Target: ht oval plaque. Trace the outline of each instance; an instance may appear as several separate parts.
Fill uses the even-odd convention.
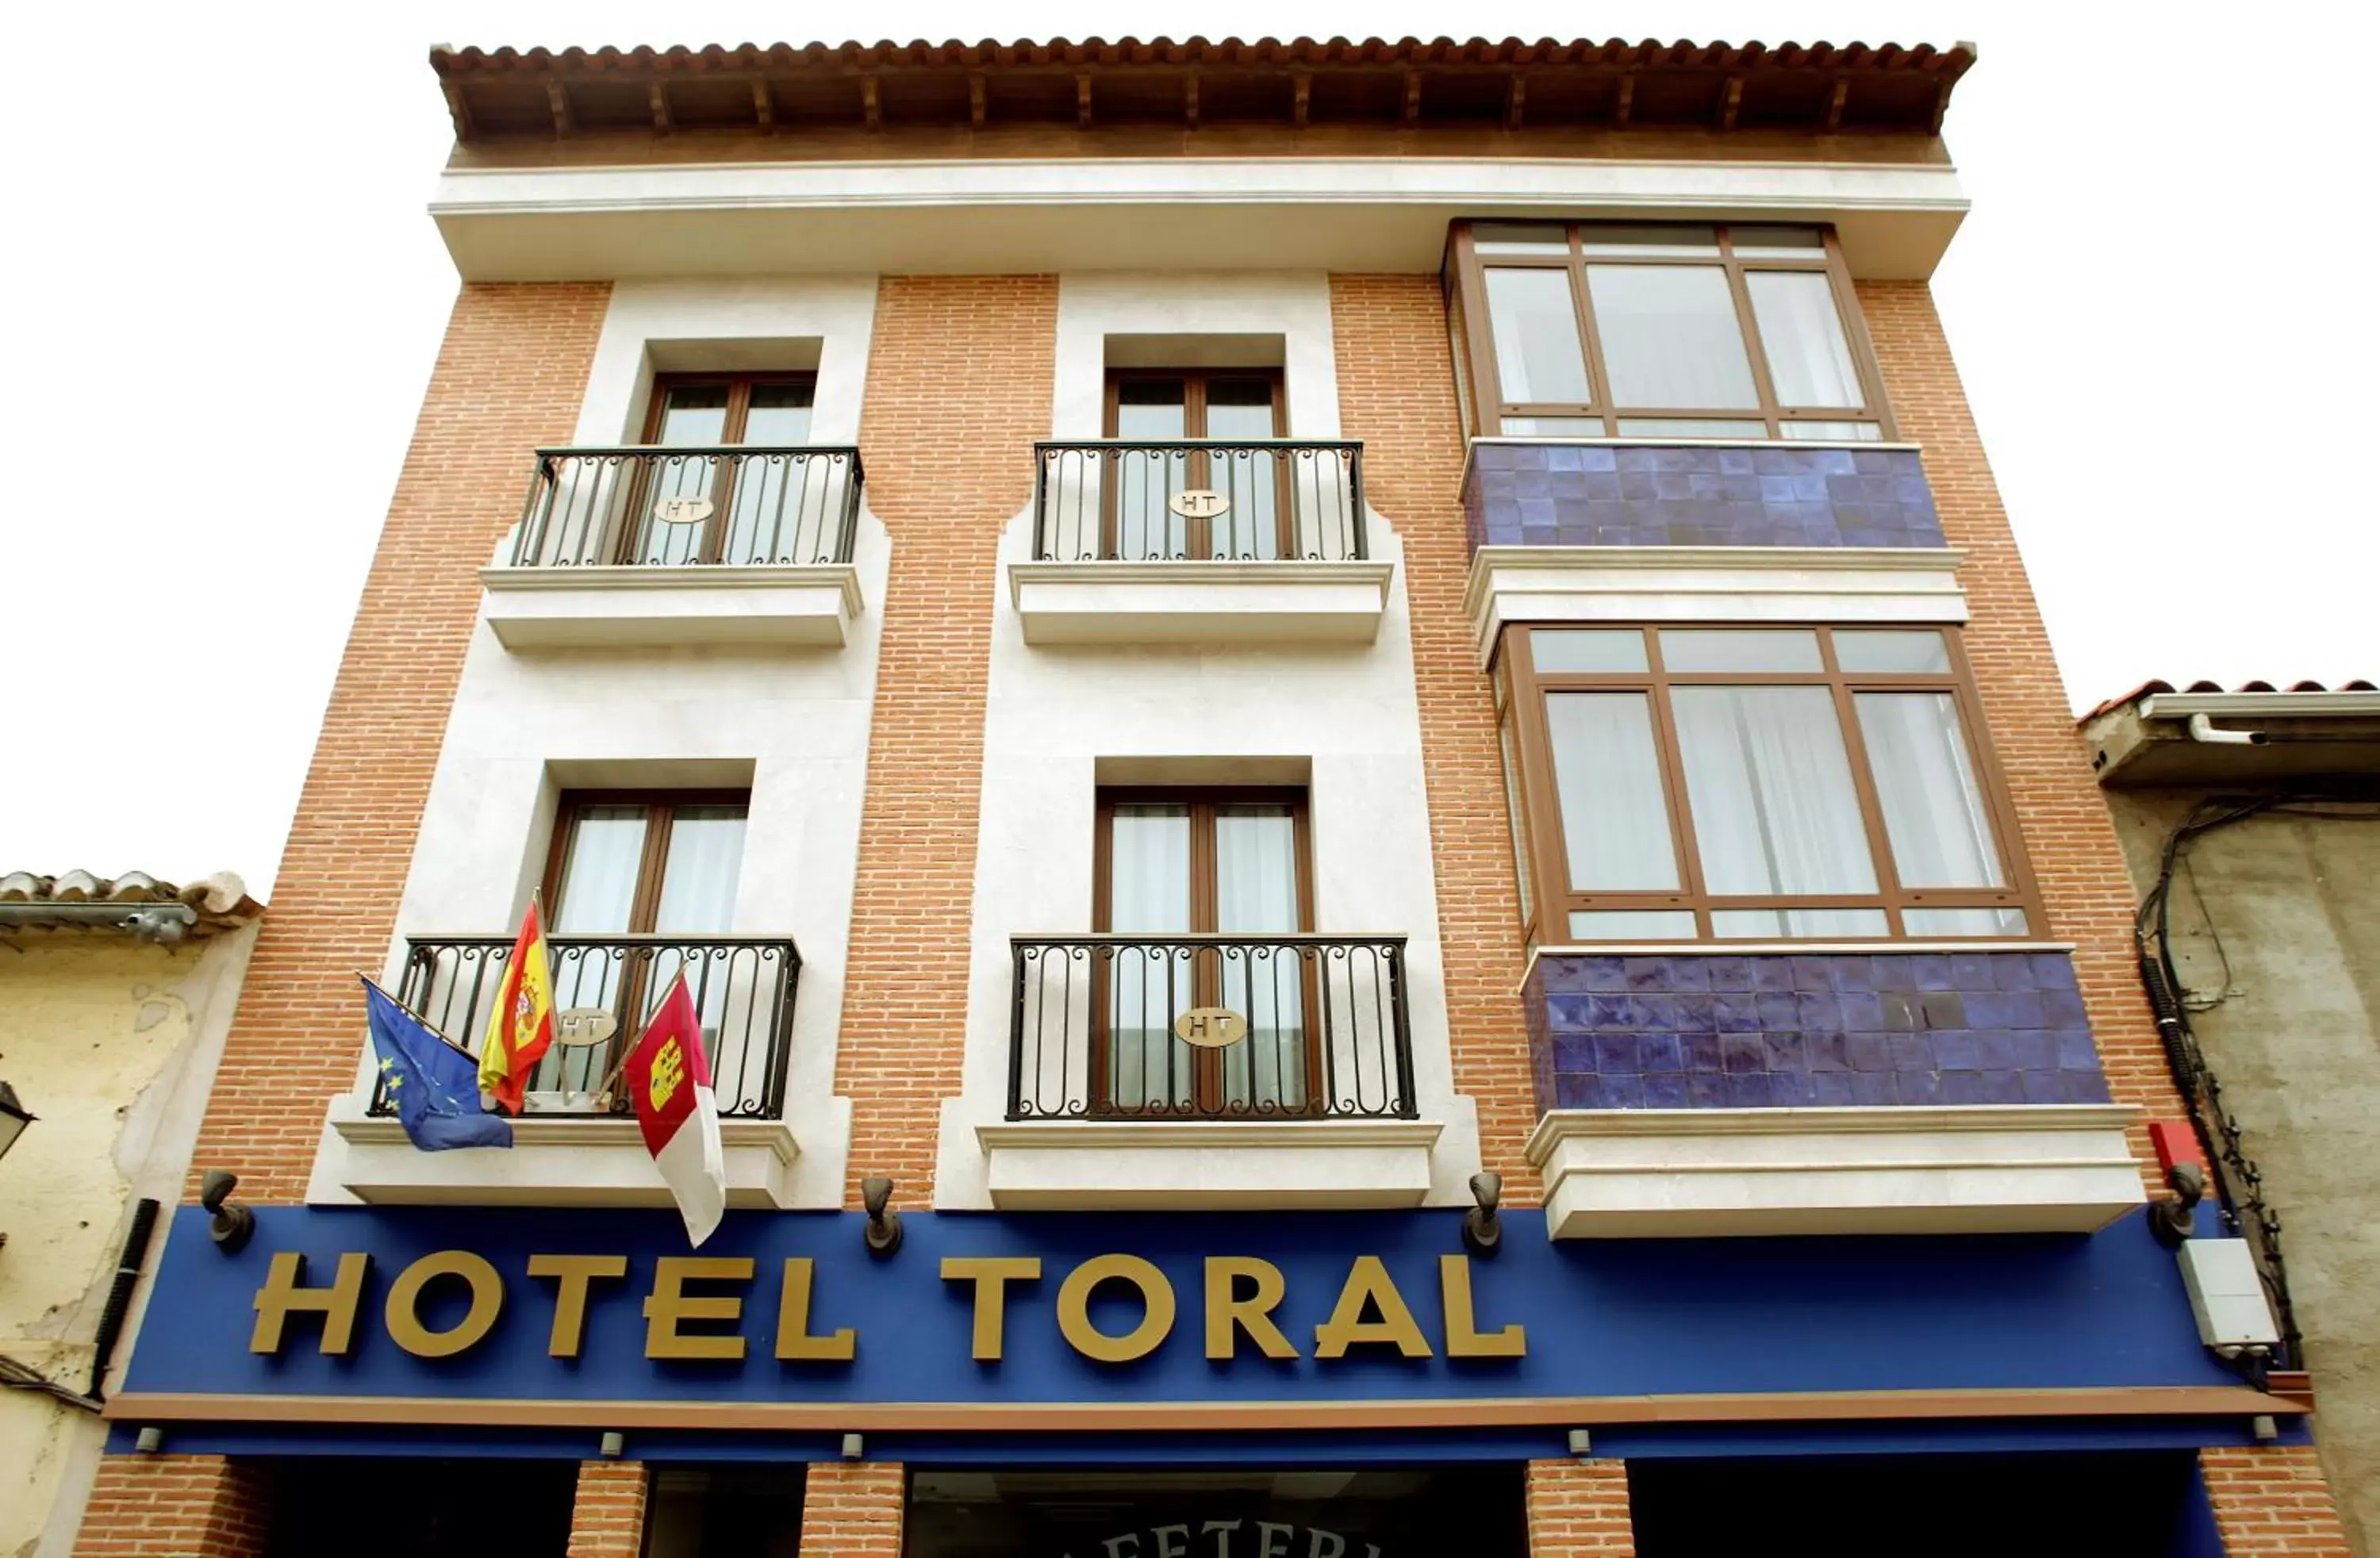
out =
[[[598,1007],[582,1007],[560,1010],[555,1013],[555,1041],[566,1046],[589,1045],[609,1041],[617,1030],[617,1019],[611,1011]]]
[[[1220,493],[1201,489],[1186,489],[1173,494],[1168,501],[1168,506],[1177,516],[1191,519],[1213,518],[1228,512],[1230,501]]]
[[[1180,1041],[1196,1047],[1220,1049],[1238,1043],[1246,1038],[1247,1023],[1244,1015],[1223,1007],[1198,1007],[1184,1012],[1174,1019],[1173,1029]]]
[[[714,511],[714,505],[709,498],[696,495],[674,495],[659,499],[652,509],[655,520],[669,524],[694,524],[707,520]]]

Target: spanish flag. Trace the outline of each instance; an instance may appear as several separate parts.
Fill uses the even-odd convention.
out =
[[[510,1114],[520,1114],[528,1077],[552,1042],[554,1033],[552,977],[540,903],[533,895],[498,989],[496,1001],[480,1058],[480,1086]]]

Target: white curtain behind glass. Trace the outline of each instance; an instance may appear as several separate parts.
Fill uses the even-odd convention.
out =
[[[1572,889],[1578,891],[1673,890],[1678,886],[1676,864],[1646,696],[1640,693],[1559,693],[1546,698],[1547,715]]]
[[[1862,392],[1827,275],[1808,272],[1751,272],[1745,279],[1779,403],[1784,407],[1850,408],[1862,405]]]
[[[625,967],[620,959],[601,949],[577,951],[553,943],[574,936],[621,934],[629,929],[646,834],[646,808],[635,804],[584,808],[569,832],[565,862],[551,913],[549,957],[556,1009],[614,1007]],[[607,1065],[608,1048],[554,1046],[529,1082],[535,1092],[591,1089],[599,1084]]]
[[[1586,267],[1588,286],[1614,405],[1622,408],[1699,409],[1751,408],[1758,406],[1742,335],[1724,271],[1715,266],[1642,266],[1597,264]]]
[[[1113,473],[1117,495],[1115,501],[1116,556],[1126,561],[1183,556],[1187,547],[1186,521],[1169,508],[1169,498],[1186,485],[1186,454],[1178,450],[1120,452]],[[1119,439],[1156,442],[1183,440],[1186,435],[1186,387],[1177,381],[1170,383],[1128,382],[1120,386],[1116,426]]]
[[[1246,1016],[1249,1033],[1244,1041],[1222,1052],[1225,1104],[1266,1111],[1301,1109],[1305,1104],[1306,1043],[1302,962],[1294,949],[1252,949],[1247,957],[1221,959],[1221,1004]],[[1231,804],[1216,809],[1217,931],[1225,933],[1292,932],[1299,929],[1294,822],[1288,807]]]
[[[654,928],[659,934],[721,934],[730,931],[746,829],[744,807],[682,805],[674,810]],[[643,997],[646,1016],[656,1008],[681,968],[697,1003],[715,1081],[724,1092],[744,1083],[747,1068],[763,1057],[722,1054],[718,1039],[724,1026],[737,1032],[759,1032],[742,1018],[757,996],[758,965],[721,950],[687,956],[674,947],[655,950]],[[738,1021],[725,1024],[733,1002]]]
[[[1898,873],[1905,887],[1996,887],[2003,884],[1994,836],[1981,788],[1970,762],[1953,697],[1947,693],[1862,693],[1854,700]]]
[[[735,465],[733,509],[721,554],[729,564],[810,561],[822,526],[831,522],[827,503],[836,487],[823,460],[815,467],[798,458],[753,456]],[[751,387],[742,444],[782,448],[808,442],[812,392],[808,384],[761,384]]]
[[[1585,404],[1591,396],[1569,275],[1563,269],[1507,267],[1486,270],[1486,285],[1503,401],[1517,404]]]
[[[1266,450],[1238,453],[1210,453],[1206,487],[1224,493],[1231,506],[1209,522],[1208,553],[1215,557],[1273,560],[1279,557],[1279,456]],[[1275,419],[1269,381],[1218,380],[1209,383],[1204,435],[1210,440],[1269,439],[1275,435]]]
[[[1694,687],[1675,688],[1672,699],[1694,823],[1707,887],[1715,895],[1871,893],[1876,884],[1840,724],[1829,691],[1819,687]]]
[[[1108,1102],[1122,1109],[1189,1104],[1196,1094],[1191,1051],[1172,1035],[1172,1016],[1193,1004],[1190,963],[1168,949],[1119,949],[1111,968],[1108,1002]],[[1184,932],[1192,927],[1189,808],[1173,804],[1118,805],[1111,822],[1109,924],[1116,933]]]

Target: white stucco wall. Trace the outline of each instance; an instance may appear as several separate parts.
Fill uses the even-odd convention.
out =
[[[1475,1110],[1453,1088],[1408,611],[1401,565],[1377,640],[1367,645],[1155,648],[1030,648],[1001,578],[982,581],[992,621],[978,863],[973,907],[963,1092],[942,1106],[935,1198],[940,1209],[989,1209],[985,1158],[974,1128],[1004,1116],[1012,989],[1011,934],[1087,931],[1091,923],[1095,791],[1100,759],[1261,758],[1304,760],[1309,765],[1317,930],[1408,934],[1410,1017],[1420,1114],[1446,1126],[1432,1159],[1432,1202],[1468,1204],[1464,1181],[1480,1164]],[[1326,274],[1069,274],[1061,279],[1051,437],[1098,437],[1101,432],[1108,335],[1281,335],[1291,436],[1333,439],[1341,429]],[[1000,565],[1030,558],[1033,518],[1028,508],[1003,529]],[[1367,532],[1372,556],[1402,564],[1392,517],[1372,513]]]
[[[865,603],[844,647],[506,651],[481,620],[470,646],[422,822],[385,973],[397,976],[407,935],[492,933],[510,930],[543,869],[558,792],[581,786],[749,784],[752,797],[731,933],[793,938],[802,956],[784,1110],[800,1148],[793,1193],[799,1205],[841,1205],[851,1111],[832,1093],[890,537],[863,503],[855,557]],[[811,442],[856,442],[877,289],[873,276],[622,283],[614,288],[598,346],[577,434],[586,444],[636,441],[653,367],[799,365],[814,353],[818,382]],[[346,1146],[326,1126],[309,1194],[315,1202],[350,1201],[339,1177]],[[358,1031],[356,1101],[369,1100],[368,1042]],[[504,1175],[510,1154],[487,1153],[491,1177]]]

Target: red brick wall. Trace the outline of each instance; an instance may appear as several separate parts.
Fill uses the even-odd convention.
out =
[[[854,1185],[868,1174],[894,1177],[899,1205],[926,1205],[931,1197],[940,1100],[960,1091],[990,625],[1000,528],[1031,502],[1032,441],[1047,432],[1052,392],[1057,293],[1054,277],[885,277],[880,287],[860,436],[870,508],[892,533],[891,578],[885,600],[835,1087],[855,1102],[850,1165]]]
[[[1532,1558],[1570,1558],[1573,1555],[1595,1554],[1609,1558],[1628,1558],[1635,1552],[1625,1465],[1617,1459],[1595,1460],[1540,1460],[1528,1463],[1525,1486],[1526,1518]]]
[[[1523,1152],[1536,1118],[1526,1029],[1518,987],[1525,965],[1491,688],[1478,666],[1463,598],[1469,558],[1461,498],[1463,456],[1445,307],[1434,275],[1333,275],[1330,283],[1343,436],[1364,441],[1366,500],[1394,526],[1402,543],[1429,809],[1436,891],[1457,1090],[1473,1097],[1478,1111],[1484,1162],[1502,1175],[1507,1203],[1536,1205],[1540,1187]]]
[[[2074,725],[2046,634],[1927,286],[1916,282],[1864,282],[1857,291],[1902,436],[1924,446],[1925,464],[1948,542],[1965,554],[1960,578],[1973,615],[1963,637],[2050,921],[2035,931],[2077,944],[2073,960],[2113,1100],[2141,1105],[2154,1118],[2182,1114],[2132,958],[2131,931],[2135,903],[2117,834]],[[2154,1185],[2154,1158],[2143,1129],[2135,1128],[2133,1146]]]
[[[599,1460],[580,1463],[567,1548],[568,1558],[637,1558],[642,1548],[650,1480],[647,1467],[635,1461]]]
[[[2303,1558],[2351,1558],[2352,1549],[2312,1445],[2202,1450],[2201,1466],[2227,1554],[2233,1558],[2279,1554],[2300,1555]]]
[[[270,1475],[264,1468],[215,1455],[106,1455],[98,1468],[74,1550],[77,1558],[252,1558],[263,1550],[270,1514]]]
[[[815,1462],[808,1467],[804,1496],[800,1558],[900,1558],[905,1493],[905,1467],[896,1463]]]
[[[480,595],[478,571],[518,513],[535,446],[567,442],[574,430],[609,295],[609,284],[468,285],[458,295],[341,663],[193,1160],[193,1174],[221,1166],[241,1175],[241,1199],[261,1203],[302,1201],[328,1098],[351,1085],[361,1036],[355,972],[382,967]]]

